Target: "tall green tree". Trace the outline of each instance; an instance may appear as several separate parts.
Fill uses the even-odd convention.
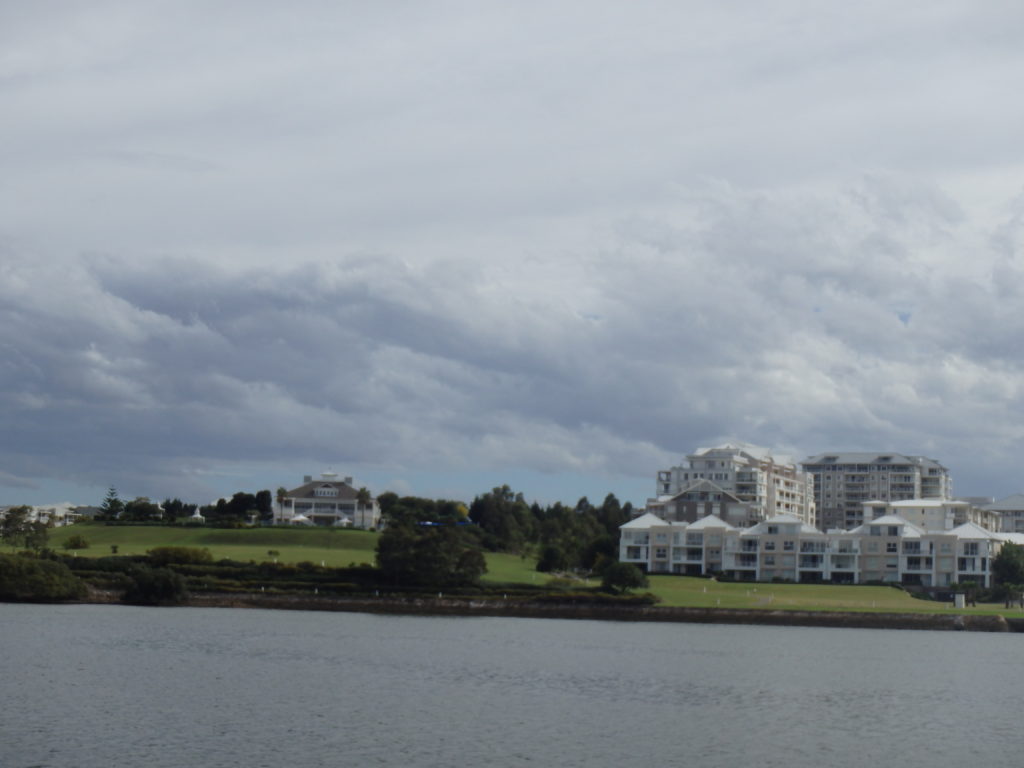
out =
[[[118,519],[124,508],[124,504],[119,497],[116,488],[111,486],[104,500],[101,505],[102,515],[103,519],[110,520]]]
[[[25,505],[8,508],[0,523],[0,539],[8,546],[15,548],[21,548],[25,546],[25,540],[30,527],[29,518],[32,512],[32,507]]]

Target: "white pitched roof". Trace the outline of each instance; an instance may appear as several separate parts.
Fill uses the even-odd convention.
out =
[[[1024,494],[1017,493],[990,504],[985,505],[983,508],[987,510],[994,510],[998,511],[1005,510],[1024,510]]]
[[[719,528],[723,528],[732,531],[738,530],[735,527],[724,521],[715,515],[708,515],[688,525],[688,530],[701,530],[712,527]]]
[[[949,531],[953,535],[955,535],[959,538],[976,539],[983,539],[990,540],[999,538],[996,534],[972,522],[967,522]]]
[[[662,519],[651,513],[646,513],[620,526],[620,529],[645,528],[657,525],[668,525],[668,523]]]
[[[869,526],[903,526],[902,535],[910,538],[919,537],[924,531],[898,515],[886,515],[866,522],[852,530],[851,533],[863,534],[867,534]]]

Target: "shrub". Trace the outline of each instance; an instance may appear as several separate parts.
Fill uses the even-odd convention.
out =
[[[179,605],[187,599],[188,594],[184,578],[178,574],[166,568],[150,568],[143,566],[132,570],[129,574],[131,581],[122,598],[125,602],[146,605]]]
[[[86,588],[83,582],[78,578],[62,563],[19,555],[0,555],[0,600],[36,602],[52,602],[79,599],[85,595]]]
[[[74,534],[67,539],[63,545],[64,549],[71,550],[85,549],[89,547],[89,542],[82,534]]]
[[[212,554],[205,548],[198,548],[165,546],[146,551],[150,561],[154,566],[159,567],[174,564],[204,564],[213,562]]]

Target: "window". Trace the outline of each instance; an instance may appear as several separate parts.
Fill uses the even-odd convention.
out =
[[[964,544],[964,554],[969,556],[978,555],[978,542],[968,542]]]
[[[794,541],[788,540],[783,542],[783,547],[784,551],[794,551]]]
[[[886,553],[897,553],[898,549],[896,542],[886,542]]]
[[[774,551],[776,547],[775,542],[771,541],[766,541],[764,544],[764,549],[767,551]]]

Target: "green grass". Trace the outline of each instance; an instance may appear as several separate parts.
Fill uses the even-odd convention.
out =
[[[119,555],[142,554],[157,546],[179,546],[208,548],[215,560],[226,559],[261,562],[271,560],[268,550],[279,551],[278,561],[285,563],[308,561],[335,567],[374,562],[378,533],[365,531],[318,528],[275,528],[231,529],[143,526],[107,526],[100,524],[80,524],[51,530],[48,546],[59,550],[70,535],[81,534],[88,540],[90,548],[76,551],[79,557],[99,557],[111,554],[111,545],[117,545]],[[816,584],[760,584],[720,582],[693,577],[651,575],[649,591],[660,598],[662,606],[677,606],[824,611],[1000,614],[1010,617],[1024,617],[1024,610],[1004,608],[1003,604],[988,604],[957,610],[945,604],[916,599],[901,590],[889,587],[820,585]],[[535,560],[505,553],[487,553],[488,568],[484,582],[542,585],[551,577],[535,572]],[[599,581],[590,578],[579,586],[596,586]]]
[[[79,557],[98,557],[111,555],[111,545],[117,545],[117,555],[145,554],[148,550],[161,546],[174,546],[207,548],[215,560],[226,559],[261,562],[273,560],[267,551],[274,550],[280,553],[276,558],[285,564],[307,561],[334,567],[374,562],[377,533],[366,531],[319,528],[285,529],[280,528],[226,529],[191,527],[76,525],[55,529],[50,533],[49,546],[60,551],[65,540],[76,533],[85,536],[90,548],[75,551]]]
[[[722,582],[692,577],[658,575],[649,577],[650,584],[649,591],[662,599],[659,605],[751,609],[864,612],[987,614],[1000,614],[1011,617],[1024,616],[1024,612],[1019,609],[1005,609],[1002,604],[983,604],[965,609],[953,609],[950,604],[918,599],[897,588],[882,586],[848,586],[825,584],[786,584]]]

